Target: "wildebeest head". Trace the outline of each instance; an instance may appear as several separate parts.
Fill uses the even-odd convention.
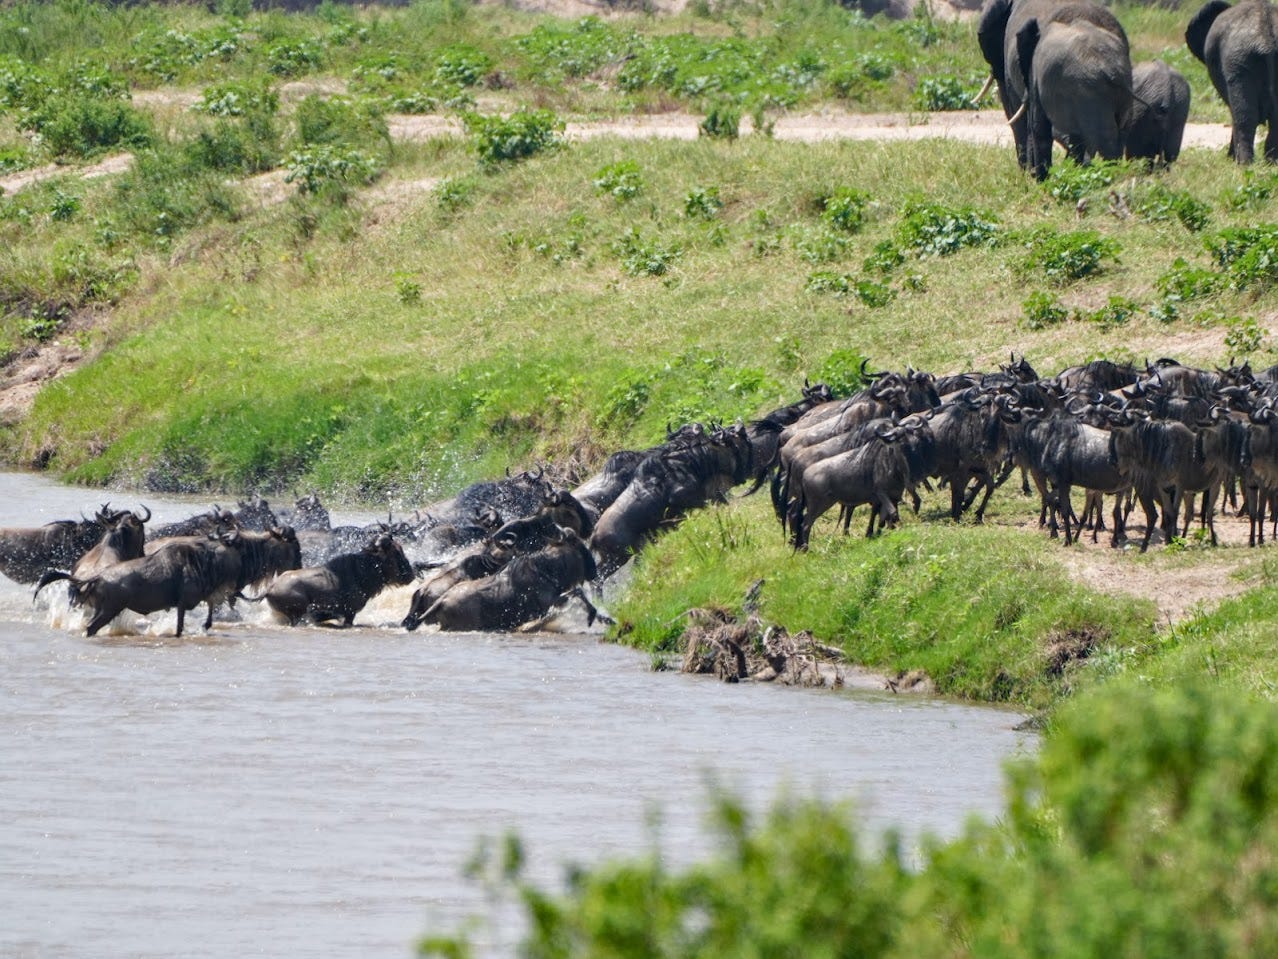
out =
[[[412,582],[415,577],[414,569],[399,545],[391,535],[381,534],[363,552],[374,558],[382,572],[386,583],[390,585],[404,585]]]

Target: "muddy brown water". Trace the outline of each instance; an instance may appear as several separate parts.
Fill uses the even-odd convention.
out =
[[[258,614],[174,639],[172,615],[132,621],[90,641],[57,600],[33,606],[29,589],[4,581],[0,586],[0,953],[7,957],[409,957],[418,935],[451,930],[465,917],[486,912],[484,890],[462,876],[479,840],[515,830],[524,838],[532,876],[553,885],[565,864],[647,852],[655,839],[672,865],[687,864],[712,849],[704,828],[711,783],[725,784],[760,812],[783,791],[856,801],[869,837],[895,825],[913,842],[926,833],[955,835],[968,815],[1000,815],[1002,761],[1036,746],[1016,713],[882,693],[775,689],[651,671],[648,657],[583,634],[491,635],[408,634],[394,625],[407,609],[407,590],[371,605],[349,630],[287,629]],[[33,525],[97,508],[109,494],[57,486],[38,477],[0,473],[0,525]],[[514,912],[500,910],[479,935],[484,955],[511,955],[519,930]],[[144,497],[158,523],[210,505]],[[135,505],[138,495],[115,493],[114,505]]]

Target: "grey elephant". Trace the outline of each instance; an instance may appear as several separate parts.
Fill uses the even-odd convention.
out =
[[[1028,24],[1050,15],[1052,11],[1061,5],[1061,0],[984,0],[978,24],[977,39],[983,56],[990,67],[990,81],[997,83],[1001,103],[1011,126],[1018,162],[1023,169],[1026,165],[1026,123],[1024,110],[1026,89],[1016,43],[1017,33]]]
[[[1126,133],[1126,157],[1147,160],[1155,164],[1168,165],[1178,158],[1189,111],[1191,94],[1189,84],[1180,73],[1161,61],[1150,61],[1133,66],[1133,87],[1134,101],[1130,123]]]
[[[1069,157],[1082,164],[1096,156],[1116,160],[1123,155],[1125,134],[1132,112],[1132,72],[1129,43],[1121,25],[1109,10],[1089,1],[1061,4],[1048,14],[1023,25],[1016,34],[1017,52],[1026,87],[1026,167],[1040,180],[1046,177],[1051,164],[1053,135],[1065,142]]]
[[[1268,0],[1246,0],[1233,6],[1223,0],[1211,0],[1190,20],[1185,36],[1188,49],[1205,64],[1215,88],[1230,109],[1232,128],[1229,153],[1237,163],[1246,164],[1253,162],[1256,129],[1262,123],[1268,125],[1263,156],[1268,162],[1278,161],[1278,16]]]

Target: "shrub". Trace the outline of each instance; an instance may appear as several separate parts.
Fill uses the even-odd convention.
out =
[[[240,117],[252,114],[276,115],[279,105],[278,95],[268,82],[253,83],[230,82],[206,87],[201,99],[192,109],[216,117]]]
[[[1230,286],[1236,289],[1263,288],[1278,282],[1278,225],[1269,224],[1256,227],[1226,229],[1205,240],[1206,248],[1227,276]]]
[[[270,45],[266,51],[267,67],[272,74],[282,77],[296,77],[315,70],[322,65],[323,51],[319,43],[310,40],[296,41],[284,40]]]
[[[914,103],[918,109],[926,111],[952,111],[976,109],[975,96],[980,90],[983,78],[963,78],[952,75],[927,76],[920,80],[915,90]]]
[[[505,162],[520,161],[557,146],[562,142],[557,134],[565,128],[563,122],[550,110],[521,110],[506,118],[470,112],[463,115],[463,121],[482,166],[493,167]]]
[[[1155,183],[1135,206],[1142,219],[1153,222],[1161,222],[1175,218],[1189,231],[1198,232],[1206,227],[1210,219],[1210,207],[1187,192],[1172,190],[1161,184]]]
[[[1235,319],[1229,326],[1224,338],[1224,342],[1229,356],[1253,356],[1261,352],[1266,346],[1266,332],[1253,317]]]
[[[806,262],[816,264],[831,262],[845,257],[850,241],[845,234],[822,228],[814,230],[798,228],[793,234],[793,245],[798,256]]]
[[[1068,318],[1068,312],[1055,294],[1044,291],[1035,291],[1029,295],[1023,303],[1024,316],[1023,322],[1026,327],[1032,330],[1039,330],[1062,323]]]
[[[905,204],[902,221],[897,232],[901,244],[919,257],[946,256],[968,246],[995,246],[999,240],[1002,231],[995,216],[969,207],[948,207],[941,204],[912,200]]]
[[[1122,161],[1111,161],[1097,160],[1082,166],[1068,157],[1060,163],[1053,165],[1043,185],[1053,198],[1062,203],[1074,204],[1084,197],[1109,187],[1121,176],[1131,172],[1130,166]]]
[[[436,187],[434,193],[439,207],[446,212],[453,213],[472,202],[476,187],[475,181],[465,177],[450,177],[442,180]]]
[[[702,219],[707,220],[715,218],[723,208],[723,203],[717,185],[704,188],[695,188],[689,192],[685,199],[684,208],[685,216],[691,219]]]
[[[621,259],[623,268],[629,276],[657,276],[666,274],[671,266],[681,256],[681,250],[676,246],[664,246],[656,240],[645,240],[637,228],[633,228],[612,244],[612,251]]]
[[[834,96],[844,99],[857,100],[867,99],[871,94],[883,88],[884,82],[892,77],[896,69],[892,61],[877,53],[865,53],[852,58],[849,62],[829,69],[825,75],[824,81],[827,88]]]
[[[820,365],[813,376],[813,381],[825,383],[835,398],[843,398],[853,395],[866,384],[861,372],[866,358],[856,351],[849,349],[834,350]]]
[[[1224,196],[1225,205],[1236,211],[1251,211],[1260,208],[1270,200],[1278,183],[1278,175],[1270,174],[1259,176],[1252,169],[1243,172],[1244,182]]]
[[[905,262],[905,253],[894,243],[888,239],[877,244],[864,262],[863,267],[865,271],[885,276],[889,275]]]
[[[593,184],[597,192],[609,194],[617,200],[623,202],[637,197],[643,191],[643,180],[638,164],[632,161],[622,161],[605,166],[596,172]]]
[[[1111,294],[1105,305],[1093,311],[1080,311],[1079,319],[1095,324],[1105,331],[1124,325],[1134,316],[1140,312],[1140,306],[1129,298],[1116,294]]]
[[[468,87],[478,84],[485,74],[492,69],[492,62],[486,54],[468,45],[456,45],[442,49],[438,54],[434,74],[438,81],[460,87]]]
[[[1156,280],[1155,284],[1160,293],[1179,302],[1202,298],[1218,292],[1223,287],[1223,280],[1220,275],[1209,270],[1191,266],[1182,258],[1177,258],[1170,269]]]
[[[297,182],[301,192],[311,194],[325,194],[344,198],[346,188],[352,185],[368,185],[381,173],[380,162],[377,157],[361,151],[341,146],[318,144],[290,153],[285,163],[287,171],[285,181],[289,183]]]
[[[342,145],[367,151],[373,142],[389,144],[389,134],[384,117],[375,106],[367,102],[357,102],[341,97],[326,98],[310,95],[299,102],[296,112],[298,139],[303,145]]]
[[[847,187],[841,187],[824,199],[821,220],[833,229],[849,233],[853,233],[859,230],[864,222],[865,208],[869,201],[869,195],[862,191]]]
[[[111,149],[122,148],[134,150],[148,146],[153,140],[152,126],[148,117],[121,101],[72,96],[63,98],[51,98],[45,106],[30,117],[30,127],[40,134],[46,147],[55,157],[89,157]]]
[[[1098,231],[1088,230],[1059,233],[1042,230],[1033,233],[1028,242],[1029,252],[1023,264],[1025,270],[1041,270],[1050,282],[1064,284],[1102,272],[1106,260],[1116,261],[1121,248],[1117,241],[1101,235]]]
[[[712,106],[699,125],[699,135],[707,138],[735,140],[738,136],[741,110],[730,104],[720,103]]]

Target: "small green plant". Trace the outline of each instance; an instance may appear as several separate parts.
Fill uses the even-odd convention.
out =
[[[722,210],[724,205],[717,186],[703,187],[698,187],[689,192],[685,198],[684,208],[685,216],[691,219],[698,219],[707,220],[714,219]]]
[[[62,321],[65,317],[65,310],[55,307],[38,310],[23,321],[20,326],[20,332],[22,336],[41,342],[46,342],[54,337],[57,333]]]
[[[1156,287],[1163,296],[1181,302],[1204,298],[1218,292],[1224,285],[1221,275],[1200,267],[1192,266],[1182,258],[1177,258],[1169,270],[1157,278],[1155,282]]]
[[[1233,228],[1223,230],[1206,239],[1205,246],[1227,277],[1229,285],[1235,289],[1267,288],[1278,282],[1278,224],[1267,224],[1255,227]]]
[[[637,228],[633,228],[612,244],[613,253],[621,260],[624,271],[631,276],[664,276],[682,253],[677,245],[666,246],[655,240],[645,239]]]
[[[397,296],[401,303],[408,305],[420,302],[422,293],[421,285],[411,274],[397,273],[394,278],[395,287]]]
[[[310,40],[296,41],[282,40],[272,44],[266,49],[267,69],[276,76],[290,78],[299,76],[317,69],[323,64],[323,50],[319,43]]]
[[[891,275],[904,263],[906,258],[904,253],[897,244],[890,240],[878,242],[864,262],[863,268],[866,272],[886,276]]]
[[[1235,211],[1254,211],[1262,207],[1271,199],[1278,184],[1278,176],[1271,174],[1259,176],[1252,169],[1243,172],[1244,182],[1224,196],[1224,201],[1226,206]]]
[[[866,358],[854,350],[848,349],[840,349],[832,352],[818,367],[813,378],[815,382],[821,382],[826,384],[835,398],[843,398],[853,395],[866,384],[861,372]]]
[[[309,95],[298,103],[295,116],[299,140],[304,144],[342,145],[366,151],[377,145],[389,144],[389,134],[384,117],[376,106],[368,102],[358,102],[342,97],[324,97]]]
[[[1051,283],[1061,285],[1101,273],[1107,260],[1115,262],[1122,247],[1116,241],[1093,230],[1087,230],[1059,233],[1041,229],[1033,233],[1027,241],[1028,253],[1021,267],[1026,271],[1041,271]]]
[[[1081,166],[1068,157],[1060,163],[1053,165],[1043,185],[1051,197],[1061,203],[1075,204],[1083,198],[1099,191],[1107,189],[1120,177],[1131,173],[1131,166],[1121,161],[1111,161],[1097,160]]]
[[[1039,330],[1058,325],[1068,319],[1068,311],[1061,303],[1057,294],[1045,291],[1035,291],[1030,294],[1023,303],[1024,316],[1022,325],[1032,330]]]
[[[629,201],[640,195],[644,187],[642,175],[638,164],[633,161],[621,161],[605,166],[597,171],[593,180],[593,184],[597,192],[610,195],[619,202]]]
[[[434,193],[439,208],[448,213],[454,213],[473,202],[476,186],[475,182],[467,177],[449,177],[442,180],[436,187]]]
[[[1131,318],[1139,314],[1140,308],[1136,302],[1127,297],[1112,293],[1104,305],[1093,311],[1080,311],[1077,317],[1081,320],[1092,323],[1107,331],[1128,323]]]
[[[74,219],[81,207],[81,201],[78,196],[66,193],[55,189],[50,206],[50,216],[54,221],[65,222]]]
[[[995,216],[971,207],[950,207],[940,204],[911,199],[905,205],[897,232],[899,243],[919,257],[946,256],[966,247],[981,246],[992,247],[1000,241],[1002,229]]]
[[[1252,356],[1261,352],[1266,346],[1266,332],[1253,316],[1238,319],[1231,323],[1224,337],[1224,342],[1229,356]]]
[[[112,149],[138,149],[149,145],[153,138],[152,125],[148,117],[121,100],[71,96],[64,98],[52,98],[39,110],[30,115],[28,121],[30,128],[39,133],[47,150],[56,157],[90,157]]]
[[[715,139],[735,140],[739,135],[739,128],[741,113],[739,107],[726,103],[716,103],[710,107],[698,128],[700,136]]]
[[[253,113],[277,114],[279,106],[279,95],[266,80],[255,84],[234,81],[206,87],[200,100],[191,109],[216,117],[241,117]]]
[[[503,163],[520,161],[557,146],[562,142],[558,134],[564,129],[564,123],[550,110],[520,110],[508,117],[467,113],[463,115],[463,122],[482,166],[493,168]]]
[[[1197,199],[1186,191],[1175,191],[1159,183],[1154,183],[1136,205],[1137,212],[1145,221],[1160,222],[1175,219],[1191,232],[1199,232],[1207,226],[1210,220],[1211,209],[1207,204]]]
[[[953,75],[924,76],[919,82],[915,90],[914,103],[917,108],[924,111],[952,111],[977,109],[973,100],[980,89],[983,78],[965,78]]]
[[[333,193],[345,197],[345,189],[353,185],[368,185],[381,173],[381,164],[377,157],[361,151],[338,146],[320,144],[290,153],[285,163],[286,171],[285,182],[297,183],[301,192],[309,194]]]
[[[455,45],[444,49],[439,53],[435,68],[435,76],[438,81],[460,87],[475,86],[492,68],[492,62],[486,54],[468,45]]]
[[[805,284],[805,291],[818,294],[826,294],[845,295],[851,291],[855,278],[852,274],[828,270],[821,270],[810,273]]]
[[[824,199],[821,220],[833,229],[847,233],[856,233],[864,223],[865,209],[869,202],[870,196],[863,191],[848,187],[840,187],[832,194]]]
[[[851,241],[846,234],[825,228],[811,229],[799,227],[793,231],[792,240],[795,251],[803,261],[813,264],[818,264],[831,262],[844,258]]]

